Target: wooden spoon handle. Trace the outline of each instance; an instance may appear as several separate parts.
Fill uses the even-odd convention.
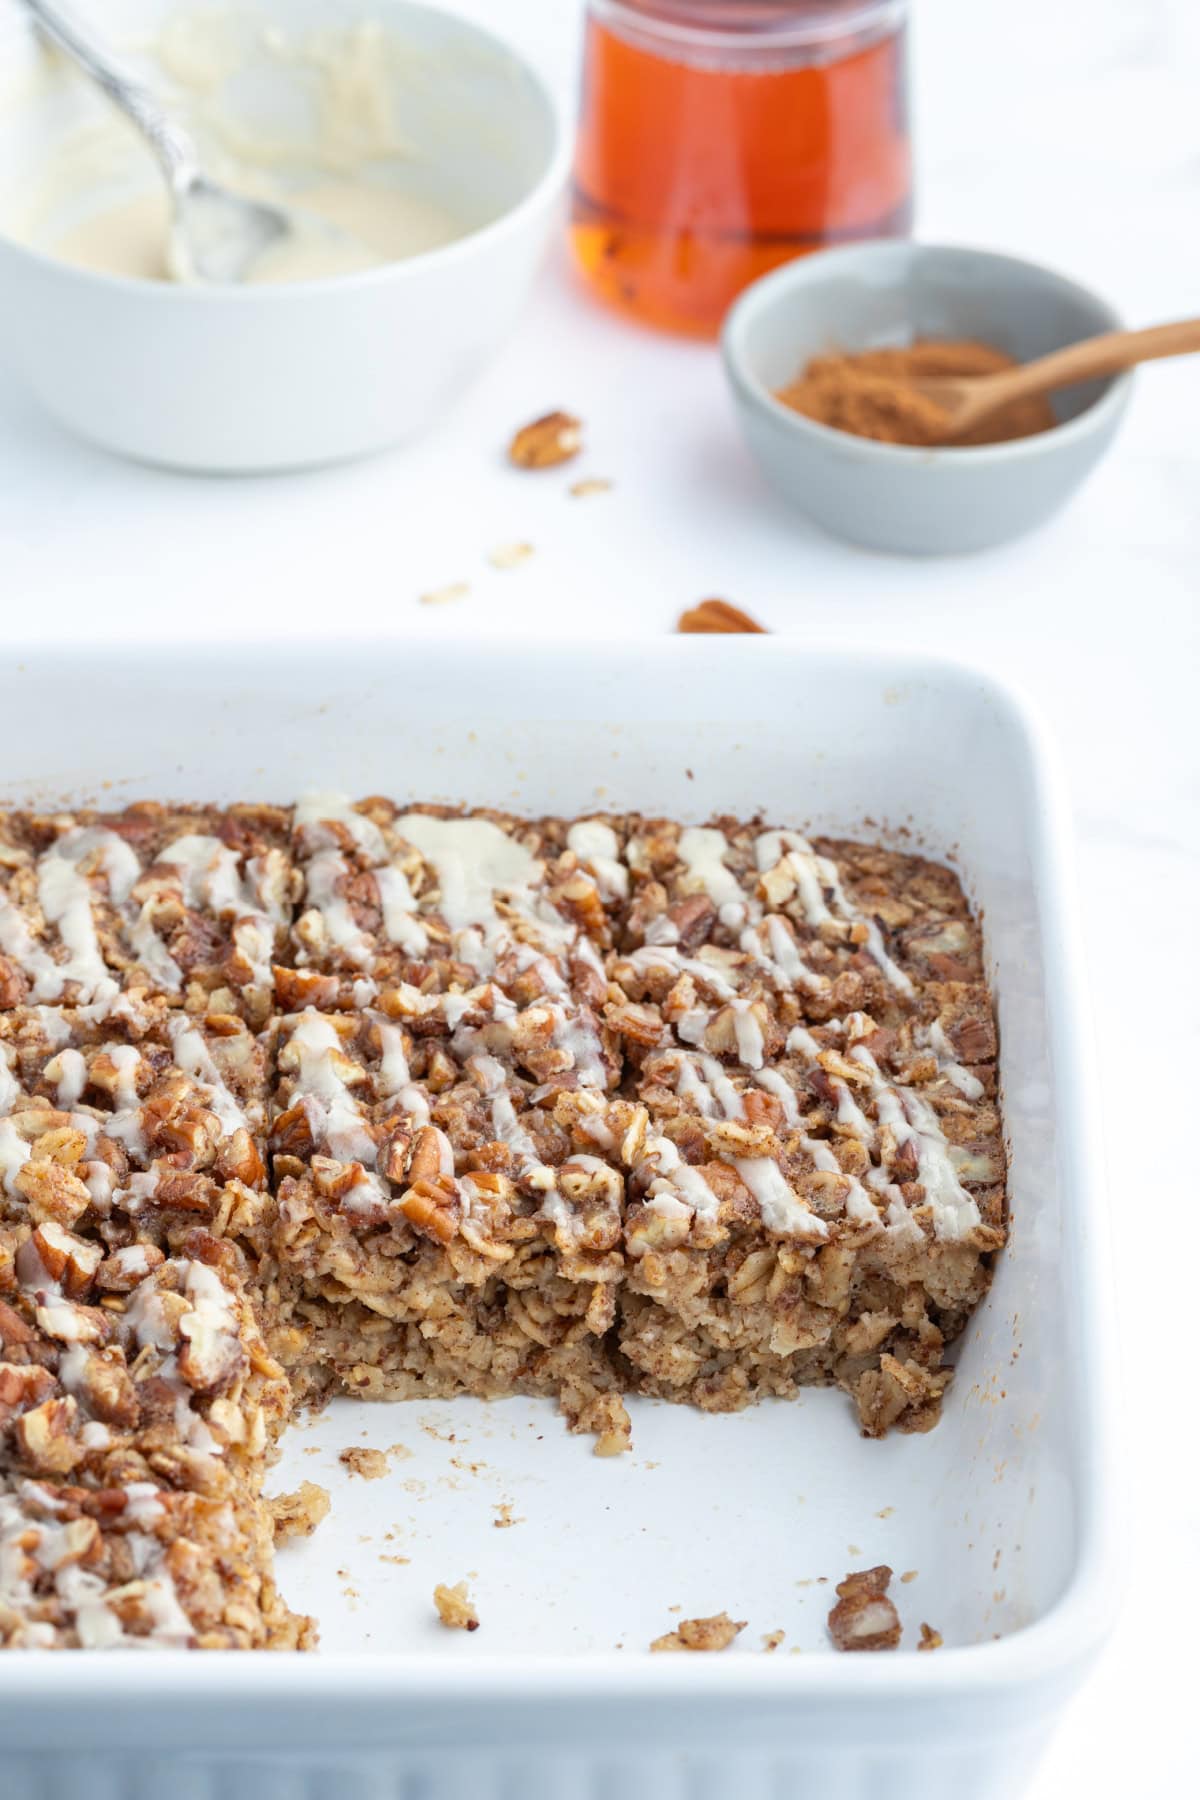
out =
[[[1116,373],[1146,361],[1200,351],[1200,317],[1138,330],[1106,333],[1075,343],[994,378],[997,392],[1002,383],[1006,399],[1019,399]]]

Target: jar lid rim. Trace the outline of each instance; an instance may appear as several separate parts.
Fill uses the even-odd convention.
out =
[[[819,47],[887,26],[899,26],[908,12],[908,0],[591,0],[592,16],[619,22],[681,48],[716,49],[738,46],[758,50]]]

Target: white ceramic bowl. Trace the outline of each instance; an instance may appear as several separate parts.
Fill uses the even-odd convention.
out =
[[[536,271],[566,172],[569,145],[553,101],[539,78],[504,44],[466,20],[407,0],[257,0],[231,16],[245,35],[251,61],[229,84],[228,106],[252,130],[295,101],[304,77],[264,49],[263,26],[294,37],[375,20],[412,52],[411,66],[394,72],[396,107],[431,195],[465,209],[474,229],[449,245],[370,272],[292,286],[198,290],[89,272],[14,240],[5,227],[65,136],[92,125],[106,128],[106,104],[71,74],[47,76],[40,51],[15,7],[0,23],[0,283],[4,322],[0,353],[53,415],[86,438],[138,459],[195,470],[239,472],[300,467],[366,454],[418,432],[443,413],[505,339]],[[111,42],[152,38],[181,6],[162,0],[109,0],[95,15]],[[141,180],[152,187],[158,172],[146,157]]]
[[[1120,327],[1120,320],[1104,300],[1050,270],[1012,257],[966,248],[879,241],[822,252],[793,262],[754,283],[731,309],[723,333],[724,362],[747,441],[766,477],[818,525],[847,541],[872,549],[915,554],[942,554],[980,550],[1007,541],[1043,523],[1073,494],[1107,449],[1125,411],[1132,380],[1129,374],[1064,390],[1052,397],[1058,427],[1032,437],[988,446],[916,448],[865,440],[807,419],[773,397],[812,357],[836,347],[853,351],[926,338],[983,340],[1024,362],[1083,338]]]

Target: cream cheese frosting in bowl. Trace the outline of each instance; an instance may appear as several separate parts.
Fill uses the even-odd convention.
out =
[[[565,173],[565,135],[543,83],[513,51],[473,24],[409,0],[253,0],[245,7],[117,0],[97,20],[126,63],[193,130],[210,173],[242,193],[296,206],[316,227],[285,259],[264,258],[253,284],[209,287],[172,281],[167,253],[168,195],[154,158],[134,129],[72,69],[45,51],[15,11],[0,23],[0,284],[8,327],[0,354],[57,418],[86,437],[139,459],[198,470],[245,471],[299,467],[363,454],[413,435],[442,413],[485,363],[513,323],[537,266]]]

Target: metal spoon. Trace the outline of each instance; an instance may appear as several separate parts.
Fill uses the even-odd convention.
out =
[[[1105,333],[1076,343],[1018,367],[987,376],[967,377],[921,377],[910,385],[947,412],[944,441],[954,442],[1008,403],[1122,371],[1145,361],[1200,351],[1200,319],[1189,319],[1135,331]]]
[[[278,266],[294,244],[311,263],[315,243],[333,273],[367,266],[375,259],[346,232],[300,211],[244,198],[209,178],[203,171],[197,148],[189,133],[166,114],[149,91],[123,71],[49,0],[22,0],[42,32],[83,70],[138,128],[157,157],[168,184],[172,207],[167,266],[178,281],[224,284],[246,282],[266,255]]]

